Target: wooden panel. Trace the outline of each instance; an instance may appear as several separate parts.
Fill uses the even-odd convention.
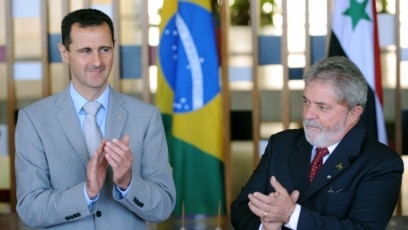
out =
[[[15,118],[16,104],[16,97],[14,75],[13,69],[14,57],[14,52],[7,52],[6,59],[7,91],[7,121],[9,133],[8,132],[9,138],[9,145],[10,167],[10,201],[11,211],[15,213],[16,201],[16,185],[14,161],[15,155],[14,137],[16,120]],[[12,5],[11,0],[6,0],[5,3],[6,32],[6,51],[14,51],[14,35],[12,15],[11,16],[12,9]]]

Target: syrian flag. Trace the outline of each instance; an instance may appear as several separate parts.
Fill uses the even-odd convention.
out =
[[[329,51],[329,56],[344,56],[350,59],[359,67],[366,79],[369,86],[369,91],[367,97],[367,103],[363,114],[361,120],[367,131],[377,137],[380,142],[387,144],[387,138],[383,114],[382,101],[382,93],[380,55],[375,4],[375,0],[336,0],[334,3],[334,9],[332,21],[332,30]]]

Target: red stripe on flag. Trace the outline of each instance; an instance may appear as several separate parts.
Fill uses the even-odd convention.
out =
[[[375,92],[374,92],[377,96],[382,106],[383,106],[383,94],[382,89],[381,70],[380,53],[379,38],[378,33],[377,18],[376,5],[374,0],[372,4],[373,16],[373,24],[374,28],[373,32],[374,42],[373,40],[374,55],[375,80]]]

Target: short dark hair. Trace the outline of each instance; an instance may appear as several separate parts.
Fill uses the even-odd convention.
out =
[[[114,43],[114,30],[112,21],[110,17],[101,11],[96,9],[79,9],[68,14],[63,18],[61,26],[61,35],[62,43],[69,52],[69,46],[72,41],[70,34],[71,30],[73,24],[79,23],[80,27],[85,27],[102,25],[103,23],[107,23],[110,29],[111,33],[112,40]]]

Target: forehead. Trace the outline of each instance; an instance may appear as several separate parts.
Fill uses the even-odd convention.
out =
[[[112,41],[111,34],[109,26],[105,23],[104,23],[100,25],[95,25],[83,27],[78,23],[74,23],[71,28],[71,32],[70,36],[71,36],[72,43],[83,42],[103,42]]]
[[[311,82],[305,86],[304,95],[305,98],[313,103],[328,104],[339,104],[335,89],[331,82],[311,81],[313,82]]]

